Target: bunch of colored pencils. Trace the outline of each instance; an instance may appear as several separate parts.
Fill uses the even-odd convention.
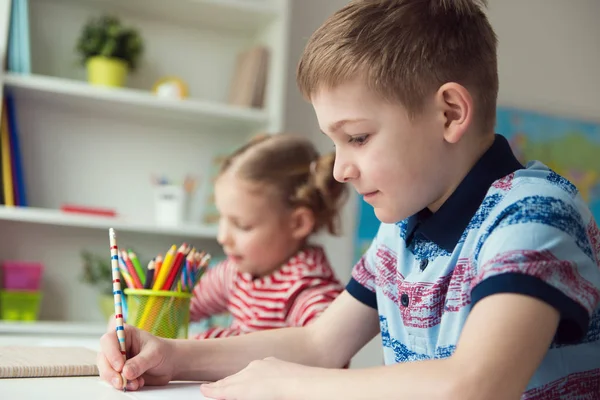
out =
[[[121,274],[129,289],[144,289],[185,292],[191,292],[207,268],[211,256],[203,251],[198,251],[194,248],[191,248],[184,242],[178,249],[173,244],[164,257],[160,254],[150,261],[145,269],[141,265],[137,256],[132,250],[120,250],[118,260]]]

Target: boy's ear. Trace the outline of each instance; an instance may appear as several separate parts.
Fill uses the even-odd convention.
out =
[[[443,117],[445,122],[445,127],[444,138],[448,143],[457,143],[472,123],[474,110],[473,101],[472,97],[467,89],[458,83],[451,82],[443,85],[439,88],[436,95],[436,99],[443,113]]]
[[[292,211],[290,221],[291,226],[291,230],[293,238],[299,240],[303,240],[311,234],[314,228],[315,224],[315,217],[313,212],[309,208],[305,207],[298,207]]]

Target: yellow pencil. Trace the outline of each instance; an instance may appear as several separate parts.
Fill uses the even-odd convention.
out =
[[[153,290],[161,290],[169,274],[170,269],[175,257],[177,248],[173,244],[166,254],[160,270],[156,280],[155,281],[153,286]]]
[[[151,290],[161,290],[168,276],[171,265],[173,262],[177,247],[173,244],[166,255],[154,284]],[[150,316],[154,314],[155,318],[157,313],[152,314],[156,301],[156,296],[151,296],[145,306],[140,321],[140,327],[145,330],[150,331],[154,321],[149,320]]]

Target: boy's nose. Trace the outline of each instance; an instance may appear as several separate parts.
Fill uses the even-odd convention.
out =
[[[344,183],[358,178],[358,169],[354,165],[345,163],[339,163],[336,161],[333,172],[334,178],[338,181]]]

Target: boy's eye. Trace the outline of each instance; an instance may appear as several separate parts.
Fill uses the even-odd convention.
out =
[[[348,143],[354,144],[361,145],[365,144],[368,139],[370,135],[366,134],[365,135],[353,136],[348,139]]]
[[[237,228],[243,231],[248,231],[252,229],[252,226],[238,223],[236,226]]]

